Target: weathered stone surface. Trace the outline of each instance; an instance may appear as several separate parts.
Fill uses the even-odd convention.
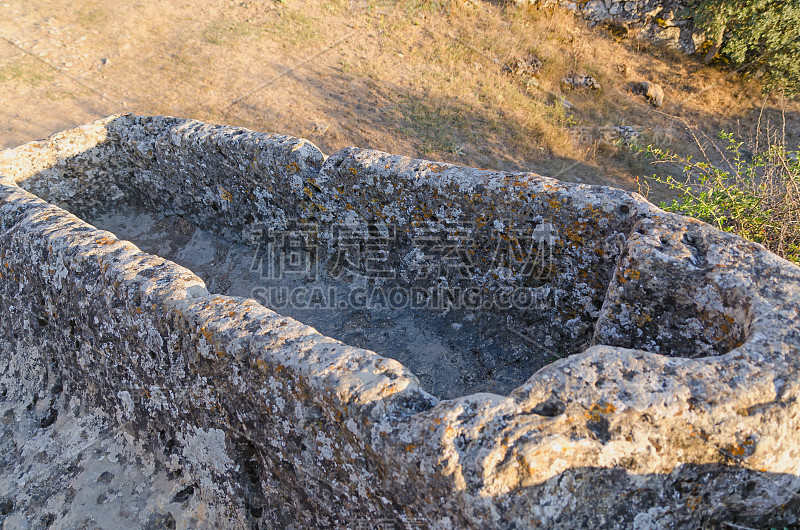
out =
[[[800,328],[800,269],[753,244],[690,219],[662,212],[635,194],[609,188],[567,184],[530,174],[510,174],[410,159],[352,147],[326,158],[308,142],[172,118],[112,117],[0,155],[0,273],[3,450],[0,494],[6,519],[14,527],[83,524],[143,526],[366,526],[388,520],[440,528],[569,526],[686,527],[723,524],[796,524],[800,469]],[[531,353],[519,363],[531,367],[551,345],[570,355],[526,376],[506,395],[479,393],[439,401],[399,362],[336,341],[248,299],[209,294],[202,280],[186,269],[136,248],[19,188],[19,184],[66,208],[88,215],[130,202],[178,216],[242,244],[254,241],[258,230],[284,230],[311,219],[327,264],[342,250],[342,225],[370,236],[396,230],[384,264],[399,273],[393,284],[443,281],[415,275],[420,231],[430,230],[444,238],[452,226],[468,231],[473,258],[460,263],[466,274],[443,276],[449,287],[474,285],[487,292],[546,293],[555,303],[538,309],[496,308],[472,311],[471,316],[518,330]],[[501,231],[553,256],[530,269],[488,258],[489,250]],[[47,487],[47,478],[59,476],[61,488]],[[74,499],[95,498],[92,510]]]
[[[6,415],[24,415],[25,406],[51,395],[56,384],[62,396],[58,416],[72,411],[80,420],[66,420],[67,436],[98,439],[84,424],[96,416],[114,424],[115,433],[104,438],[131,438],[146,448],[141,464],[163,472],[181,470],[180,489],[194,488],[184,501],[210,518],[196,523],[203,527],[221,519],[243,526],[263,518],[276,524],[339,520],[356,515],[373,518],[385,512],[381,504],[362,512],[342,498],[326,502],[336,490],[381,496],[361,476],[373,476],[377,465],[362,462],[367,454],[349,432],[431,405],[435,400],[417,388],[415,378],[396,362],[338,343],[247,300],[209,296],[201,281],[187,270],[140,251],[11,185],[2,187],[3,251],[3,390]],[[36,513],[38,503],[50,493],[36,480],[44,471],[22,477],[29,485],[6,484],[6,491],[23,514]],[[67,460],[72,448],[52,443],[45,450]],[[42,436],[16,443],[23,456]],[[192,514],[164,503],[178,521]],[[70,518],[94,515],[74,505]],[[155,493],[156,499],[173,495],[170,488]],[[21,465],[9,457],[8,465]]]
[[[575,12],[589,21],[611,23],[619,28],[615,33],[619,34],[621,28],[634,30],[646,38],[678,49],[687,54],[693,54],[705,40],[703,33],[695,28],[693,21],[685,11],[691,3],[684,0],[587,0],[578,1],[562,0],[514,0],[516,4],[525,5],[530,4],[552,6],[562,6]]]

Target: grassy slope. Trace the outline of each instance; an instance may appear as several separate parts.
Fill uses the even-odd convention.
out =
[[[561,10],[507,7],[486,1],[288,0],[284,3],[269,1],[114,2],[109,0],[82,2],[79,7],[65,0],[5,0],[0,25],[0,73],[0,146],[14,145],[96,117],[117,112],[171,114],[310,138],[328,153],[350,144],[481,167],[535,171],[563,179],[636,188],[634,177],[654,170],[602,135],[609,126],[630,125],[645,130],[643,142],[654,141],[689,154],[695,149],[678,116],[712,134],[721,128],[735,128],[737,118],[749,123],[756,108],[764,104],[773,114],[781,102],[761,99],[758,87],[672,52],[630,38],[620,41]],[[534,54],[545,62],[535,88],[501,71],[504,62]],[[604,88],[599,93],[561,92],[560,79],[571,70],[595,74]],[[666,101],[660,113],[629,91],[630,82],[652,80],[665,86]],[[797,142],[798,103],[787,103],[790,141]],[[576,108],[568,112],[555,100],[565,96]]]

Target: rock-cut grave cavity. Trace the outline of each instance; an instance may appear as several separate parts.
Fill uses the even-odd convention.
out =
[[[705,260],[711,242],[698,224],[677,223],[637,195],[611,188],[569,184],[528,173],[505,173],[411,159],[371,150],[348,148],[326,157],[308,141],[185,120],[124,116],[73,131],[44,159],[34,159],[19,185],[102,229],[192,270],[205,281],[210,292],[255,299],[264,306],[316,328],[322,334],[400,361],[415,373],[426,390],[443,399],[481,392],[508,394],[543,366],[597,344],[631,348],[677,357],[701,357],[723,354],[745,341],[749,319],[747,302],[706,274]]]

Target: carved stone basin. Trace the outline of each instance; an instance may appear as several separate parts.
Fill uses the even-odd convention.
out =
[[[167,117],[116,116],[0,153],[2,364],[3,461],[0,498],[12,501],[9,524],[46,516],[67,526],[88,519],[102,525],[342,526],[523,527],[553,526],[692,527],[708,523],[795,524],[800,486],[798,379],[800,268],[749,242],[694,220],[663,212],[636,194],[610,188],[569,184],[532,174],[479,170],[350,147],[327,157],[305,140]]]

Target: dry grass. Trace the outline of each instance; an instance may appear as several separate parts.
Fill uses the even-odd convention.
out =
[[[565,179],[635,188],[634,177],[654,170],[624,147],[596,133],[617,125],[631,125],[644,132],[640,142],[656,142],[682,154],[692,154],[693,145],[676,115],[712,133],[748,119],[761,103],[757,86],[747,86],[689,58],[629,38],[619,41],[601,28],[591,28],[565,10],[507,7],[494,2],[454,0],[390,2],[385,0],[346,0],[226,1],[196,0],[183,4],[143,0],[135,4],[98,0],[76,5],[65,0],[7,0],[9,7],[0,7],[0,36],[18,44],[0,40],[0,101],[0,146],[12,146],[103,115],[121,112],[176,115],[307,137],[328,153],[351,144],[481,167],[535,171]],[[667,94],[663,112],[657,112],[629,90],[630,83],[646,79],[662,84]],[[503,63],[535,54],[544,64],[534,84],[502,72]],[[593,74],[603,86],[600,92],[561,92],[560,79],[572,70]],[[797,104],[787,109],[789,141],[796,141]],[[567,111],[559,101],[565,96],[575,108]]]
[[[797,150],[787,149],[784,118],[776,125],[761,114],[748,138],[742,138],[733,133],[721,133],[718,138],[711,138],[702,133],[695,134],[696,128],[689,129],[701,154],[700,158],[693,160],[651,147],[646,150],[654,159],[656,164],[664,163],[678,166],[677,174],[683,173],[683,178],[668,177],[652,179],[679,193],[676,199],[661,206],[666,209],[703,220],[723,230],[730,231],[762,244],[776,254],[800,264],[800,162]]]

